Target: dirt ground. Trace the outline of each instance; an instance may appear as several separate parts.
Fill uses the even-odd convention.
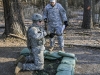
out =
[[[78,61],[76,62],[75,71],[75,75],[100,75],[100,29],[97,27],[93,29],[89,30],[85,30],[80,28],[79,26],[75,25],[73,26],[69,26],[66,31],[66,34],[64,34],[65,40],[65,51],[70,53],[74,53],[77,58]],[[0,38],[0,75],[15,75],[14,72],[15,67],[14,62],[17,58],[19,56],[19,52],[24,48],[26,47],[26,42],[19,39],[11,38],[5,39],[1,37]],[[57,41],[55,47],[54,51],[59,49],[57,43]],[[54,72],[48,74],[51,75],[55,75],[56,70],[55,72]],[[47,50],[49,46],[50,45],[46,45]],[[58,62],[57,60],[53,62],[55,63],[54,64]],[[51,72],[52,71],[47,69],[49,73],[50,71]],[[45,64],[47,64],[46,62]],[[48,64],[50,64],[49,62]],[[56,69],[55,67],[54,69]]]

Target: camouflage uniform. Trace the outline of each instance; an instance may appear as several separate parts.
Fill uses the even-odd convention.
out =
[[[28,47],[31,51],[32,55],[25,58],[27,59],[25,60],[32,61],[33,59],[34,63],[24,63],[23,66],[23,70],[40,70],[44,68],[44,58],[43,51],[45,50],[44,43],[45,45],[45,41],[44,36],[46,36],[46,32],[41,28],[43,27],[39,27],[36,25],[32,25],[32,27],[29,27],[28,31],[27,32],[27,45]]]
[[[31,54],[30,55],[25,57],[25,56],[22,55],[18,60],[15,61],[18,62],[18,63],[15,69],[15,74],[16,74],[21,70],[42,70],[44,67],[44,54],[45,46],[44,48],[45,41],[44,37],[46,36],[46,32],[44,30],[41,26],[42,24],[42,20],[43,20],[41,15],[37,13],[34,13],[33,17],[32,15],[32,19],[33,23],[32,26],[28,28],[27,33],[27,46],[31,52]],[[25,59],[26,62],[22,64],[20,61],[23,59]],[[28,62],[33,61],[30,63]]]
[[[48,24],[48,32],[53,33],[57,33],[55,34],[59,37],[57,37],[58,39],[58,43],[60,47],[60,48],[64,47],[64,39],[62,35],[63,33],[62,29],[63,27],[63,22],[66,21],[67,21],[66,13],[65,9],[60,5],[62,4],[56,3],[54,7],[52,7],[49,3],[45,8],[43,13],[43,17],[44,19],[47,18]],[[54,46],[54,41],[55,39],[54,38],[50,38],[50,45],[51,47]],[[50,0],[53,1],[55,0]]]

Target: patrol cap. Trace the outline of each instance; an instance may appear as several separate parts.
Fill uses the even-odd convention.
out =
[[[35,21],[39,21],[43,20],[42,15],[38,14],[39,13],[34,13],[32,17],[32,20]]]
[[[50,0],[50,2],[56,2],[56,0]]]

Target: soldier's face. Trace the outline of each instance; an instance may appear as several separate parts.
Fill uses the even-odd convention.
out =
[[[55,2],[50,2],[51,6],[55,6]]]
[[[38,21],[37,23],[40,27],[43,23],[42,21]]]

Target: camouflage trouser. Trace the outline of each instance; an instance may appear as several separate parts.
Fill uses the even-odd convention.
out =
[[[56,33],[57,34],[57,38],[60,49],[62,47],[64,47],[64,43],[63,32],[63,28],[62,30],[63,26],[61,24],[60,26],[54,27],[48,26],[48,31],[50,31],[50,33]],[[54,46],[55,42],[55,38],[50,38],[50,46]]]
[[[27,57],[25,58],[29,58],[28,59],[30,62],[33,58],[34,63],[24,63],[23,66],[23,70],[42,70],[44,67],[44,53],[43,55],[44,48],[42,51],[41,48],[34,48],[36,49],[32,48],[32,56],[29,57],[31,58]]]

